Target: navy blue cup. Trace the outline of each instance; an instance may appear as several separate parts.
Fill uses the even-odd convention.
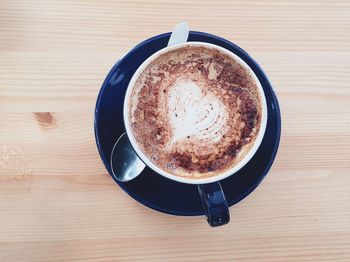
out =
[[[123,103],[128,83],[139,66],[150,56],[161,49],[166,48],[170,33],[155,36],[139,44],[130,51],[114,66],[104,82],[97,100],[95,115],[95,136],[100,155],[108,171],[116,182],[131,196],[143,204],[156,210],[170,214],[179,215],[205,215],[209,224],[213,226],[219,226],[228,223],[230,219],[229,207],[242,199],[255,189],[265,176],[273,163],[279,145],[281,125],[279,108],[277,99],[267,78],[256,62],[242,49],[225,39],[205,33],[191,31],[188,41],[209,43],[220,46],[232,52],[241,58],[254,72],[262,86],[267,106],[267,124],[264,137],[254,156],[237,172],[220,181],[197,185],[181,183],[162,176],[156,173],[148,166],[136,179],[126,183],[119,182],[113,177],[109,161],[113,145],[119,136],[125,132],[123,113]]]

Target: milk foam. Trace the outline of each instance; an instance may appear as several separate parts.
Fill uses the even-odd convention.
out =
[[[229,115],[223,103],[211,92],[203,93],[202,87],[196,83],[186,78],[181,78],[176,80],[170,88],[168,96],[168,111],[173,129],[172,144],[184,138],[191,137],[208,140],[212,142],[218,142],[227,131],[227,120]]]

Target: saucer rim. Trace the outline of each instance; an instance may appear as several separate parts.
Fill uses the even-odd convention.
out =
[[[102,97],[110,79],[122,61],[127,58],[130,53],[148,43],[161,38],[164,37],[170,36],[171,32],[167,32],[149,38],[141,42],[132,48],[115,63],[105,78],[97,96],[94,113],[94,132],[96,144],[102,161],[109,174],[116,183],[131,197],[143,205],[154,210],[171,215],[184,216],[195,216],[204,215],[204,212],[186,212],[167,209],[158,206],[146,200],[128,189],[124,183],[118,181],[112,176],[108,161],[104,153],[100,142],[98,126],[99,118],[98,114]],[[228,201],[229,208],[242,200],[254,191],[264,179],[268,173],[276,157],[280,143],[281,133],[281,114],[279,104],[271,83],[258,63],[244,50],[235,44],[221,37],[208,33],[197,31],[190,31],[190,34],[207,37],[211,37],[232,46],[240,52],[244,54],[245,58],[241,57],[242,60],[248,59],[252,63],[253,63],[258,71],[260,76],[268,83],[271,94],[271,100],[275,108],[276,116],[274,120],[276,125],[276,135],[274,138],[274,143],[272,153],[270,159],[266,164],[264,170],[255,182],[255,183],[248,188],[238,197]],[[217,182],[225,183],[225,179]],[[267,134],[265,132],[264,138]],[[193,186],[197,186],[194,183]]]

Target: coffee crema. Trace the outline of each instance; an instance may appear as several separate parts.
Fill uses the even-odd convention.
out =
[[[161,54],[145,67],[138,77],[131,91],[128,110],[129,121],[133,136],[144,155],[154,164],[169,174],[189,178],[205,178],[219,175],[236,165],[248,152],[252,146],[258,134],[261,123],[262,111],[261,99],[256,81],[249,68],[219,49],[203,46],[190,45],[177,48]]]

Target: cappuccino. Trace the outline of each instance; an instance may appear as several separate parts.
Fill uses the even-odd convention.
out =
[[[253,145],[259,132],[262,116],[262,104],[257,80],[250,68],[238,60],[217,48],[197,45],[189,45],[173,49],[158,56],[142,70],[131,88],[131,94],[128,102],[127,115],[133,135],[138,146],[145,156],[155,165],[165,172],[177,176],[196,179],[219,175],[235,166],[249,151]]]

